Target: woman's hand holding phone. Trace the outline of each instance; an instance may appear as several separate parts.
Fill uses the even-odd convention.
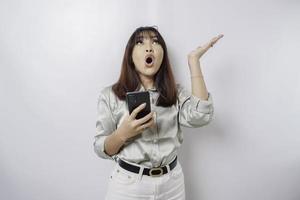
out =
[[[154,125],[154,113],[153,111],[148,114],[144,117],[139,119],[136,119],[137,114],[143,109],[145,108],[146,104],[145,102],[134,109],[130,115],[128,113],[125,118],[118,129],[119,129],[118,132],[121,138],[124,142],[130,138],[142,133],[145,129],[150,127]]]

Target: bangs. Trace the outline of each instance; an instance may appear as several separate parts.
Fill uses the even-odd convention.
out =
[[[162,40],[159,36],[159,35],[156,31],[147,29],[145,30],[137,30],[137,31],[134,38],[134,44],[138,43],[136,42],[142,40],[146,37],[148,36],[149,37],[152,39],[152,38],[156,38],[160,44],[162,44]]]

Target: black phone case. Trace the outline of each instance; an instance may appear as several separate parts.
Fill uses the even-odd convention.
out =
[[[150,97],[150,96],[148,91],[136,91],[132,92],[127,92],[126,95],[126,101],[129,114],[131,114],[134,109],[140,105],[144,103],[146,103],[146,107],[139,112],[136,117],[136,119],[139,119],[145,116],[151,112]]]

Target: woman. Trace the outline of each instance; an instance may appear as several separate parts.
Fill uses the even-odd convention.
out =
[[[180,164],[177,158],[177,150],[183,142],[183,136],[181,130],[181,126],[193,128],[204,126],[212,120],[213,112],[212,96],[206,89],[201,70],[199,60],[202,55],[220,39],[223,35],[214,38],[203,47],[199,47],[188,55],[188,61],[192,84],[192,94],[180,85],[176,84],[169,61],[166,44],[157,29],[153,27],[138,27],[130,37],[126,47],[119,79],[115,84],[104,87],[100,92],[98,103],[98,108],[94,146],[94,150],[99,157],[116,161],[116,165],[111,173],[106,198],[107,200],[142,199],[160,199],[164,200],[173,199],[185,199],[184,175]],[[150,92],[151,108],[151,113],[140,119],[135,119],[137,114],[146,106],[142,103],[129,115],[125,99],[126,92],[133,91],[146,91]]]

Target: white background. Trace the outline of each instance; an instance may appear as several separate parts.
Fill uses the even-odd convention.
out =
[[[0,0],[0,89],[1,93],[0,116],[0,199],[45,200],[88,200],[104,199],[109,175],[114,162],[97,158],[92,146],[95,132],[96,106],[99,89],[116,81],[118,77],[125,47],[131,33],[139,26],[156,25],[167,43],[170,58],[177,81],[190,89],[190,81],[186,55],[196,47],[207,42],[213,37],[221,33],[225,36],[200,59],[207,87],[213,96],[215,109],[214,120],[207,126],[197,129],[184,129],[184,142],[178,156],[185,174],[187,200],[296,200],[300,198],[299,186],[300,182],[300,79],[299,59],[300,45],[300,3],[295,0],[283,1],[259,1],[217,0],[189,1],[153,0],[149,1],[135,0],[120,1],[72,0]]]

